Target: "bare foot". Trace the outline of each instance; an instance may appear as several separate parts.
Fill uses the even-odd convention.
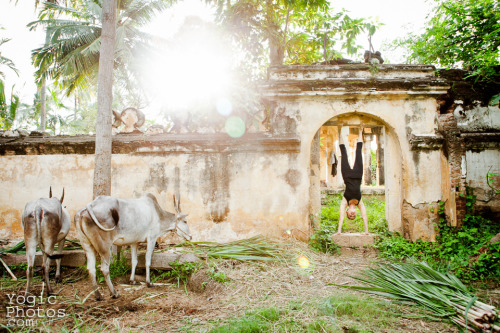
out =
[[[365,232],[363,233],[361,234],[363,235],[369,235],[369,232]]]
[[[338,232],[332,235],[336,236],[334,235],[338,235],[342,234],[342,232]]]

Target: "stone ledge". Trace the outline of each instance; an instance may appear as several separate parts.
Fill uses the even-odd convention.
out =
[[[150,268],[155,269],[166,270],[171,269],[170,263],[177,260],[180,262],[196,262],[202,260],[192,254],[188,254],[168,253],[164,252],[162,253],[153,253]],[[61,261],[61,265],[67,267],[78,267],[86,265],[86,257],[83,250],[63,251],[64,256]],[[15,265],[24,263],[25,265],[27,262],[26,255],[22,254],[5,254],[2,258],[7,265]],[[138,268],[145,268],[145,253],[138,253]],[[37,251],[35,258],[35,266],[41,267],[42,262],[42,253]],[[125,256],[130,264],[130,252],[125,252]],[[55,262],[53,259],[50,266],[55,266]]]
[[[273,137],[266,133],[249,133],[239,138],[232,138],[225,134],[172,134],[168,133],[155,135],[135,134],[121,134],[112,136],[112,154],[150,154],[195,153],[199,152],[210,153],[225,153],[253,151],[278,152],[291,152],[296,153],[300,152],[300,140],[297,136]],[[62,154],[95,154],[95,135],[78,135],[73,136],[30,137],[18,138],[0,138],[0,155],[39,155]]]
[[[363,247],[368,246],[370,247],[374,245],[374,240],[375,236],[373,234],[365,235],[358,233],[344,233],[339,235],[332,235],[331,238],[333,242],[342,247],[359,248]]]

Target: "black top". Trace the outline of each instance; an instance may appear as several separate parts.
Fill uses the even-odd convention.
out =
[[[354,166],[352,169],[349,164],[346,148],[343,144],[340,145],[341,155],[341,171],[344,182],[346,185],[346,189],[344,193],[344,196],[348,202],[353,199],[357,200],[359,202],[361,199],[361,192],[360,188],[363,175],[362,147],[363,144],[362,142],[358,142],[356,148],[356,156]]]

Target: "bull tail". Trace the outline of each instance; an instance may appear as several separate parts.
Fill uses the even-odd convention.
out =
[[[106,231],[111,231],[115,229],[116,228],[116,224],[111,228],[106,228],[99,222],[92,209],[89,203],[86,207],[86,209],[90,216],[94,222],[101,230]]]
[[[43,219],[44,212],[42,207],[38,204],[35,209],[36,230],[37,244],[37,245],[45,255],[49,258],[53,260],[62,258],[65,255],[61,254],[55,254],[51,255],[45,252],[42,242],[41,237],[41,222]]]

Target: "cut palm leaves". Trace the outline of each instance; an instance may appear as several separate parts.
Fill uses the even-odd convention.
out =
[[[227,243],[207,242],[185,242],[178,245],[178,247],[189,248],[189,251],[200,257],[205,257],[217,259],[232,259],[242,261],[271,261],[281,259],[279,250],[271,241],[262,236],[255,236],[250,238]]]
[[[378,263],[376,267],[369,268],[353,278],[368,286],[338,286],[363,291],[385,297],[404,304],[416,305],[426,311],[437,320],[449,321],[472,332],[500,332],[500,323],[497,315],[497,311],[494,307],[479,301],[475,295],[471,294],[459,279],[452,274],[439,272],[431,268],[427,263],[410,260],[406,263]]]
[[[15,245],[9,248],[6,248],[0,249],[0,256],[4,254],[26,254],[26,249],[24,240],[19,242]],[[72,240],[68,240],[68,238],[65,242],[65,246],[64,246],[63,250],[82,250],[82,248],[79,242],[80,241]],[[41,251],[39,247],[37,247],[37,251]]]

